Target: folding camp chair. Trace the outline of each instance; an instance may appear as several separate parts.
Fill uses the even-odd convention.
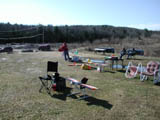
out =
[[[59,76],[58,71],[58,62],[56,62],[48,61],[47,66],[47,75],[43,77],[39,77],[40,80],[42,84],[40,89],[39,90],[40,93],[42,89],[45,88],[48,94],[52,94],[50,92],[51,87],[52,88],[54,89],[55,85],[54,86],[55,81],[55,77],[54,76]],[[50,73],[52,72],[55,72],[55,75],[53,76],[54,75]]]
[[[140,76],[140,80],[142,81],[147,80],[149,76],[153,76],[154,77],[153,80],[154,84],[158,83],[159,81],[160,83],[160,64],[157,62],[151,61],[147,63],[147,67],[143,67],[141,63],[138,64],[138,66],[134,66],[130,61],[127,67],[126,72],[125,74],[126,78],[132,78],[136,77],[137,74],[141,75]]]
[[[129,62],[125,73],[125,77],[128,78],[132,78],[136,77],[137,73],[140,73],[140,68],[142,68],[142,64],[140,63],[139,62],[138,66],[133,65],[133,63],[131,62]]]
[[[140,76],[140,80],[142,81],[147,80],[149,76],[153,76],[154,78],[153,80],[155,84],[156,80],[158,82],[160,82],[160,76],[158,75],[160,75],[159,71],[160,73],[159,69],[160,65],[159,63],[154,61],[151,61],[147,63],[147,66],[145,71],[142,71],[141,69]]]

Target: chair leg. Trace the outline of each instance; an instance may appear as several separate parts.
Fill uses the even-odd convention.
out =
[[[129,63],[126,70],[125,75],[126,79],[127,77],[128,79],[129,69],[132,63],[130,61]]]
[[[52,87],[48,85],[49,80],[46,80],[42,78],[40,78],[40,80],[42,84],[40,89],[39,90],[40,93],[44,87],[49,95],[50,93],[51,95],[50,91],[50,87]]]
[[[85,88],[81,90],[82,96],[78,99],[81,100],[89,97],[86,93]]]
[[[154,78],[153,83],[156,84],[160,83],[160,72],[158,71],[157,71],[154,76]]]
[[[142,81],[144,81],[144,77],[146,77],[144,75],[140,75],[140,81],[144,82]]]
[[[148,79],[148,76],[144,75],[140,75],[140,81],[142,81],[143,83],[143,81]]]
[[[42,91],[41,90],[43,89],[43,85],[41,85],[41,88],[39,90],[40,94]]]
[[[74,95],[80,94],[81,93],[79,88],[78,85],[75,84],[74,87],[75,90],[77,90],[77,92],[72,92],[72,93],[67,95],[68,97]],[[72,83],[71,86],[73,85]]]

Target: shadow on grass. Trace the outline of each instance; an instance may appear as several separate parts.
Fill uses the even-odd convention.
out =
[[[143,60],[145,59],[139,58],[129,58],[126,60]]]
[[[159,82],[153,85],[160,86],[160,82]]]
[[[117,73],[115,71],[107,70],[103,71],[106,72],[113,73]]]
[[[108,103],[108,101],[103,100],[99,99],[89,96],[90,97],[83,99],[88,102],[87,105],[92,105],[101,106],[110,110],[113,106],[112,104]]]
[[[103,100],[95,98],[96,97],[88,96],[87,94],[87,98],[83,98],[84,96],[77,97],[76,95],[72,95],[68,97],[72,97],[74,99],[83,100],[89,102],[87,104],[88,106],[93,105],[100,106],[106,108],[110,110],[113,106],[112,104],[108,103],[108,101]]]
[[[113,105],[108,103],[108,101],[103,100],[95,98],[91,96],[88,96],[88,98],[80,99],[83,100],[84,100],[88,102],[87,105],[90,105],[88,106],[92,105],[101,106],[110,110],[111,109]],[[70,97],[74,99],[78,99],[80,98],[75,95],[67,96],[72,93],[71,92],[71,90],[73,89],[68,87],[62,92],[57,92],[55,95],[55,93],[50,97],[55,98],[65,101],[67,100],[67,97]]]
[[[55,92],[52,96],[51,94],[51,97],[56,98],[62,100],[66,101],[65,100],[67,99],[67,95],[71,93],[72,88],[67,87],[67,89],[66,87],[64,91],[58,91],[56,95]],[[76,99],[76,95],[75,97],[73,96],[74,99]]]
[[[123,70],[117,70],[118,72],[125,73],[127,71],[125,70],[121,69]]]

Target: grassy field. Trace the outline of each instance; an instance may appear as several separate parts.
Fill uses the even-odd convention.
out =
[[[0,54],[0,120],[15,120],[19,119],[26,120],[68,120],[159,120],[160,116],[160,86],[155,86],[152,82],[152,78],[144,82],[140,82],[139,78],[129,79],[125,78],[124,71],[120,71],[112,70],[108,69],[108,72],[99,73],[95,70],[81,70],[79,66],[68,66],[69,62],[65,62],[60,52],[53,51],[51,52],[44,52],[22,53],[17,52],[12,54]],[[61,76],[66,77],[71,77],[75,78],[79,80],[84,77],[89,78],[88,84],[95,86],[100,89],[96,91],[87,91],[91,97],[84,100],[79,100],[75,97],[66,97],[66,95],[62,93],[55,92],[52,98],[48,95],[45,90],[41,93],[39,93],[39,89],[41,85],[40,81],[38,77],[46,74],[47,61],[59,61],[59,66],[58,70]],[[133,60],[124,60],[126,65],[129,61],[133,61],[135,63],[142,62],[144,66],[148,61],[153,60],[159,60],[159,58],[143,57],[136,56]],[[78,52],[80,56],[92,58],[104,59],[104,55],[86,52],[87,51]],[[68,82],[67,84],[68,88],[69,86]]]

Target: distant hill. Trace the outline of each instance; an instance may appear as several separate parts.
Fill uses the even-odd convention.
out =
[[[160,31],[151,31],[146,29],[142,30],[133,28],[121,27],[117,27],[106,25],[77,25],[67,26],[69,25],[61,26],[54,26],[50,25],[46,26],[40,25],[27,25],[4,23],[0,23],[0,44],[11,43],[43,43],[41,42],[50,43],[54,43],[63,42],[65,41],[69,43],[90,43],[94,45],[117,45],[117,49],[121,49],[123,47],[129,48],[131,47],[140,48],[145,50],[146,55],[156,56],[160,56],[158,53],[160,53]]]

